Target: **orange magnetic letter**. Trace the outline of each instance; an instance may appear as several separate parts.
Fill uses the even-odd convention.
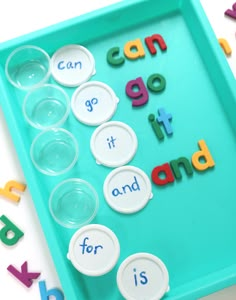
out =
[[[12,189],[18,190],[19,191],[24,192],[26,188],[26,185],[13,180],[10,181],[9,181],[5,184],[4,188],[0,188],[0,195],[1,195],[13,201],[18,202],[20,201],[20,196],[16,194],[12,193]]]
[[[145,51],[143,47],[142,43],[140,39],[135,39],[137,40],[127,42],[124,47],[124,53],[126,57],[132,60],[134,60],[140,57],[144,57],[145,55]],[[136,51],[131,51],[134,50]]]
[[[198,143],[200,150],[200,151],[195,152],[192,156],[192,163],[196,170],[203,171],[207,169],[215,166],[215,163],[206,144],[204,140],[200,140]]]

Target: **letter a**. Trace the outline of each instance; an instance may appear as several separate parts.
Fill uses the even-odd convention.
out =
[[[168,163],[166,163],[160,166],[155,167],[152,172],[152,178],[153,182],[157,185],[166,185],[166,184],[174,182],[175,178],[174,177],[171,169]],[[162,174],[166,177],[162,178],[161,178],[161,174]]]
[[[195,152],[192,156],[192,163],[196,170],[203,171],[207,169],[215,166],[215,163],[212,157],[204,140],[200,140],[198,143],[200,150],[200,151]]]
[[[134,60],[140,57],[144,57],[145,56],[145,52],[140,39],[135,39],[137,40],[127,42],[125,46],[124,47],[124,53],[126,57],[132,60]],[[137,51],[132,51],[132,49],[136,50]]]

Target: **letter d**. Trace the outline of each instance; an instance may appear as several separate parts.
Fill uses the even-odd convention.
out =
[[[132,183],[132,187],[131,185],[133,191],[141,190],[140,189],[140,187],[137,179],[135,175],[134,178],[134,182]]]
[[[46,286],[46,285],[45,281],[40,281],[39,284],[39,288],[40,292],[41,300],[47,300],[52,298],[49,296],[54,296],[55,298],[53,299],[58,300],[64,300],[64,296],[62,292],[58,289],[57,288],[51,289],[47,291]]]
[[[0,241],[1,239],[3,243],[9,246],[15,245],[18,241],[24,234],[21,230],[17,227],[4,215],[3,214],[0,218],[0,222],[1,220],[5,225],[0,231]],[[9,237],[9,233],[13,233],[13,235]]]
[[[211,167],[215,167],[215,163],[206,144],[204,140],[200,140],[198,143],[200,150],[200,151],[195,152],[192,156],[192,163],[195,168],[200,171],[203,171]]]

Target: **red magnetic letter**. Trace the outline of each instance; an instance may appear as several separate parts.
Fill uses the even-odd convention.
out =
[[[157,51],[154,45],[154,42],[157,42],[161,50],[164,51],[167,49],[167,46],[164,40],[161,35],[157,34],[155,34],[149,37],[145,38],[145,42],[151,54],[154,55],[158,52]]]
[[[175,178],[174,177],[171,169],[168,163],[166,163],[160,166],[155,167],[152,172],[152,181],[157,185],[166,185],[166,184],[174,182]],[[163,174],[166,176],[163,178],[161,178],[160,175]]]

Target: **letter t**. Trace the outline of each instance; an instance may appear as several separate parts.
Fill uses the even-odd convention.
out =
[[[172,115],[168,113],[165,112],[164,108],[160,108],[159,110],[158,108],[158,113],[160,115],[156,118],[157,122],[162,123],[163,123],[163,125],[167,135],[171,135],[173,132],[172,128],[170,124],[170,122],[172,119]]]

